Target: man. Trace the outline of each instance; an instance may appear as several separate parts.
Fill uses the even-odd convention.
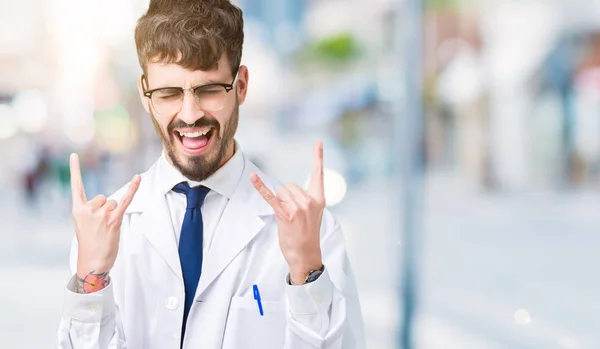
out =
[[[90,200],[85,196],[77,155],[71,155],[71,180],[76,234],[71,251],[71,265],[74,274],[67,286],[64,310],[58,333],[58,348],[279,348],[365,348],[362,318],[353,274],[345,251],[343,234],[338,223],[325,208],[323,181],[323,149],[320,141],[314,147],[314,166],[307,190],[293,184],[283,186],[263,173],[247,159],[234,138],[238,123],[238,109],[245,99],[248,87],[248,68],[240,65],[244,33],[242,11],[227,0],[151,0],[148,11],[138,22],[135,34],[137,50],[143,74],[137,82],[142,103],[150,115],[163,146],[162,155],[151,168],[108,199],[101,195]]]

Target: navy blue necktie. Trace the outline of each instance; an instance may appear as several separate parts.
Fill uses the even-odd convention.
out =
[[[201,273],[203,254],[203,222],[201,210],[202,205],[206,196],[210,190],[209,188],[202,186],[191,188],[185,181],[176,185],[172,190],[176,192],[185,194],[187,199],[187,206],[181,230],[178,251],[179,249],[180,262],[184,281],[185,295],[185,299],[184,314],[182,332],[182,344],[185,333],[186,324],[190,309],[193,302]]]

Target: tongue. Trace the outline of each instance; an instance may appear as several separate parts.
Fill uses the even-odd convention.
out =
[[[182,136],[182,143],[184,147],[192,150],[196,150],[201,148],[205,146],[208,142],[208,137],[204,136],[189,138],[184,136],[183,138]]]

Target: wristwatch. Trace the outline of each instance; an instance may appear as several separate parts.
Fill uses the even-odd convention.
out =
[[[311,270],[307,276],[304,283],[302,284],[307,284],[316,281],[321,275],[324,271],[325,267],[323,264],[320,269],[316,270]],[[286,279],[288,285],[301,285],[299,284],[294,284],[291,282],[290,273],[288,273]]]

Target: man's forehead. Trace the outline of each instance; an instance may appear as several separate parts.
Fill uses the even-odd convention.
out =
[[[148,63],[147,70],[148,80],[154,85],[166,85],[171,84],[175,86],[191,82],[194,84],[199,84],[214,81],[220,81],[227,78],[230,74],[228,67],[220,62],[217,69],[209,70],[196,70],[184,67],[176,63],[169,63],[155,62],[153,63]]]
[[[214,58],[206,57],[202,58],[202,53],[197,53],[195,59],[187,58],[189,59],[184,58],[181,54],[175,54],[175,56],[167,54],[154,56],[147,61],[148,66],[151,64],[159,67],[174,64],[178,65],[182,68],[187,70],[194,71],[199,70],[209,72],[216,70],[226,69],[229,65],[229,60],[226,53],[222,53],[220,58],[214,62]]]

